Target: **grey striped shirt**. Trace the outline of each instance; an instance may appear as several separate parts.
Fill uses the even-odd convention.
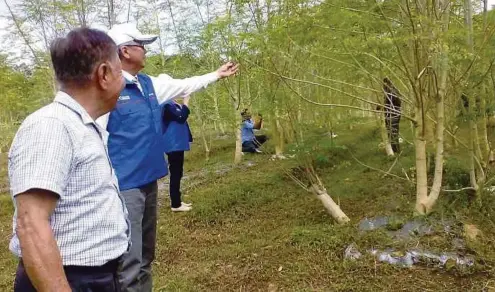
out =
[[[128,249],[130,232],[127,216],[127,211],[119,192],[117,179],[112,168],[107,152],[106,142],[108,133],[97,125],[81,105],[64,92],[58,92],[54,102],[33,113],[23,122],[14,139],[9,154],[9,174],[11,190],[14,202],[17,195],[34,188],[48,190],[59,195],[58,203],[50,219],[50,224],[62,256],[63,265],[99,266],[122,255]],[[16,211],[13,220],[14,234],[9,246],[13,253],[21,257],[19,240],[15,233],[16,221]]]

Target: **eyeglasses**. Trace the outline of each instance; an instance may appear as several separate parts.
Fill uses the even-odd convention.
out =
[[[140,43],[136,41],[131,41],[124,43],[119,46],[120,47],[125,47],[123,46],[130,47],[139,47],[143,49],[144,50],[146,50],[143,44]]]
[[[145,45],[127,45],[127,47],[138,47],[144,50],[145,52],[146,50],[144,46]]]

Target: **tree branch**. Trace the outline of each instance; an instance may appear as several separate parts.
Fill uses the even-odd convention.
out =
[[[4,0],[5,5],[8,9],[13,21],[21,37],[22,38],[34,57],[37,64],[40,66],[41,62],[30,42],[27,35],[24,32],[21,27],[21,25],[16,17],[7,1],[8,0]]]

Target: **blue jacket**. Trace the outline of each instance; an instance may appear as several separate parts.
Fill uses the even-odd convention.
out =
[[[139,187],[155,181],[167,175],[167,165],[163,155],[162,134],[162,119],[161,108],[158,103],[151,79],[146,75],[138,73],[138,78],[143,90],[142,94],[137,85],[127,80],[125,87],[121,93],[115,109],[110,114],[107,129],[110,135],[108,142],[109,155],[119,181],[120,190],[126,190]]]
[[[243,122],[241,132],[242,143],[250,141],[252,141],[255,139],[254,128],[254,123],[252,119],[248,119]]]
[[[163,108],[163,138],[164,152],[167,153],[177,151],[189,151],[192,140],[192,135],[187,121],[190,111],[187,106],[178,104],[174,102],[170,102],[165,104]]]

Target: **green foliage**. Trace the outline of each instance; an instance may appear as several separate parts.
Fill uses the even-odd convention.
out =
[[[466,187],[470,185],[469,175],[466,163],[463,161],[455,157],[449,157],[445,160],[444,167],[445,165],[444,184],[448,189],[458,189]]]
[[[413,1],[308,1],[304,0],[258,1],[236,0],[209,6],[211,1],[194,1],[195,9],[185,9],[188,1],[144,1],[138,9],[140,27],[148,31],[161,33],[165,48],[173,42],[180,50],[169,56],[150,54],[144,72],[154,76],[165,72],[175,78],[184,78],[214,71],[226,60],[238,61],[242,67],[236,78],[224,80],[193,96],[190,123],[197,142],[187,170],[203,172],[194,178],[202,182],[190,192],[199,205],[191,215],[172,217],[163,212],[160,239],[168,245],[158,249],[158,290],[211,291],[219,290],[266,290],[271,281],[280,285],[280,290],[310,290],[361,291],[365,286],[386,290],[405,281],[421,290],[458,289],[452,277],[425,274],[401,279],[407,273],[378,266],[371,260],[364,265],[348,263],[341,264],[343,249],[353,241],[364,247],[371,245],[392,246],[397,245],[382,230],[360,236],[352,226],[340,227],[330,226],[328,217],[316,199],[312,200],[287,178],[281,169],[300,170],[303,161],[310,160],[332,196],[353,220],[382,213],[400,213],[387,228],[397,230],[408,216],[414,200],[414,151],[412,127],[406,116],[415,117],[414,108],[420,99],[426,114],[434,120],[438,63],[448,54],[448,82],[446,90],[446,118],[449,129],[464,128],[468,121],[492,114],[495,105],[493,71],[495,11],[488,12],[486,24],[481,14],[474,17],[474,52],[467,45],[464,6],[453,2],[448,29],[443,30],[437,17],[440,10],[431,9],[434,2],[424,2],[428,9]],[[17,72],[0,59],[0,117],[1,151],[6,152],[17,127],[27,115],[51,100],[53,93],[50,70],[46,69],[47,53],[37,51],[38,63],[27,72]],[[87,2],[89,21],[101,18],[107,12],[94,1],[22,1],[22,28],[34,30],[33,41],[43,43],[79,24],[83,11],[80,4]],[[238,127],[238,110],[244,108],[263,114],[265,131],[273,138],[264,148],[271,155],[274,145],[281,141],[287,146],[285,152],[296,156],[288,161],[266,163],[266,158],[244,156],[244,160],[255,160],[260,168],[224,166],[231,160],[234,144],[232,135],[222,142],[214,140],[223,131],[233,133]],[[379,146],[381,133],[374,125],[374,111],[383,101],[382,78],[389,76],[403,95],[402,152],[398,158],[386,158]],[[446,156],[443,182],[446,188],[457,189],[470,185],[463,148]],[[441,195],[441,213],[465,212],[470,201],[464,193]],[[463,112],[459,96],[465,92],[471,99],[478,95],[487,105],[485,111]],[[493,215],[491,196],[484,196],[479,210],[487,218]],[[202,138],[212,145],[210,162],[204,163],[201,142]],[[190,11],[207,12],[216,5],[222,11],[216,15],[196,15]],[[178,24],[164,23],[160,10],[170,10],[167,20],[174,17]],[[230,168],[226,175],[215,175],[216,167]],[[495,259],[492,252],[474,246],[488,258]],[[469,133],[459,132],[457,136],[464,144]],[[480,218],[474,211],[463,213],[466,218]],[[427,137],[429,150],[433,151],[433,137]],[[429,164],[430,181],[434,164]],[[39,22],[47,26],[42,33]],[[336,132],[339,136],[333,139],[330,132]],[[276,272],[281,264],[284,268],[283,272]],[[434,131],[434,125],[427,125],[428,130]],[[473,287],[463,282],[462,288]]]

